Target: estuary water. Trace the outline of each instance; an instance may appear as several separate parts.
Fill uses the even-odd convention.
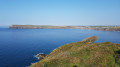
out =
[[[31,63],[34,63],[38,61],[37,57],[36,59],[35,56],[36,54],[41,53],[49,54],[53,50],[58,47],[68,43],[80,41],[88,37],[93,36],[97,36],[100,38],[95,42],[104,42],[109,41],[115,43],[120,43],[120,32],[106,31],[89,30],[72,29],[14,29],[4,28],[0,28],[0,67],[25,67],[31,65]]]

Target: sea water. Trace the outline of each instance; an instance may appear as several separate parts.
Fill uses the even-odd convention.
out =
[[[120,43],[120,32],[106,31],[89,30],[72,29],[14,29],[4,28],[0,28],[0,67],[25,67],[31,65],[31,63],[34,63],[38,61],[38,59],[34,56],[38,54],[38,53],[42,53],[49,54],[53,50],[58,47],[69,43],[76,42],[80,41],[88,37],[93,36],[97,36],[100,38],[95,43],[100,42],[100,43],[108,41],[115,43]]]

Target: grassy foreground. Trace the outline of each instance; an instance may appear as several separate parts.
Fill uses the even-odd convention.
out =
[[[38,62],[31,65],[30,67],[120,67],[120,44],[111,43],[111,42],[98,43],[94,43],[94,41],[91,42],[90,38],[86,39],[86,40],[74,43],[67,44],[60,47],[54,50],[47,56],[43,59]]]

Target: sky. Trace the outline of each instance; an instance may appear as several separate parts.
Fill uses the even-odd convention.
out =
[[[19,25],[120,25],[120,0],[0,0],[0,26],[7,26],[16,24]]]

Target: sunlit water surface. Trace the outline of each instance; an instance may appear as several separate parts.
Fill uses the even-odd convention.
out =
[[[99,38],[100,39],[95,42],[104,42],[109,41],[115,43],[120,43],[120,32],[104,31],[88,30],[71,29],[12,29],[4,28],[0,28],[0,67],[23,67],[31,65],[31,63],[37,62],[39,60],[33,56],[37,55],[35,54],[42,53],[49,54],[51,51],[58,47],[68,43],[80,41],[88,37],[93,36],[98,36]]]

